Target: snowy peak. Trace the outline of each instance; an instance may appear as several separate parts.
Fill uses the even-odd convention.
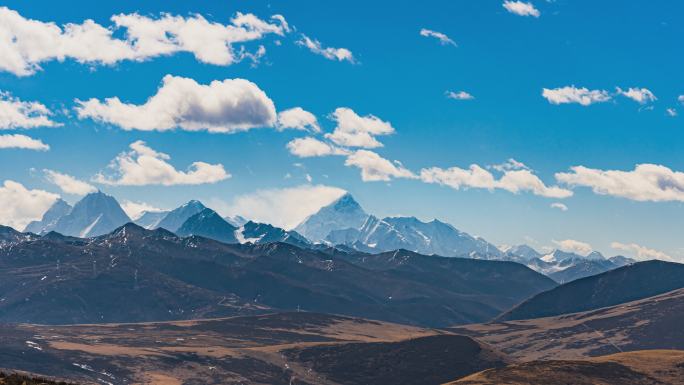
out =
[[[488,259],[502,254],[495,246],[481,239],[455,229],[452,225],[436,220],[429,222],[423,222],[414,217],[388,217],[381,220],[373,216],[369,216],[362,226],[357,230],[340,230],[333,232],[328,236],[327,241],[333,244],[341,244],[365,251],[374,250],[379,251],[386,251],[402,249],[429,255],[433,254],[452,257],[463,257],[475,255]]]
[[[87,195],[73,206],[68,214],[60,217],[55,225],[53,230],[59,233],[70,236],[87,237],[92,237],[102,235],[108,233],[130,221],[130,219],[123,210],[117,201],[113,197],[99,191]]]
[[[505,253],[507,256],[516,257],[519,259],[528,261],[533,259],[542,257],[542,254],[538,252],[533,248],[527,245],[523,244],[509,247],[501,248],[501,251]]]
[[[24,230],[25,232],[29,232],[37,234],[46,234],[54,229],[59,219],[67,214],[72,210],[72,206],[62,199],[58,199],[44,214],[40,221],[33,221],[28,224]]]
[[[348,193],[338,199],[307,218],[299,225],[294,230],[313,242],[322,242],[332,231],[348,229],[357,229],[361,227],[369,216],[353,197]]]
[[[191,200],[183,205],[171,211],[158,223],[156,227],[160,227],[170,231],[175,232],[191,217],[207,208],[199,201],[195,200]]]
[[[144,211],[142,215],[135,220],[134,223],[146,229],[154,229],[159,227],[159,223],[168,215],[170,211]]]

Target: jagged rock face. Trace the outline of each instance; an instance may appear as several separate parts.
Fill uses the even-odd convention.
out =
[[[29,232],[37,234],[45,234],[55,229],[57,223],[60,218],[68,214],[72,210],[72,206],[63,200],[59,198],[45,213],[40,221],[36,221],[30,222],[24,230],[25,232]]]
[[[329,205],[322,208],[316,213],[310,216],[294,229],[297,232],[313,242],[322,242],[333,231],[347,229],[358,229],[363,225],[369,216],[350,194],[346,194]]]
[[[282,242],[301,247],[306,247],[311,246],[311,243],[305,238],[295,231],[287,231],[281,228],[275,227],[271,225],[249,221],[239,228],[236,232],[236,236],[241,244],[242,243],[250,242],[256,244],[261,244],[277,242]]]
[[[171,211],[159,222],[157,227],[160,227],[170,231],[175,232],[191,217],[207,208],[200,202],[196,200],[193,200]]]
[[[131,221],[119,204],[116,199],[101,192],[97,192],[86,195],[82,200],[77,203],[69,213],[58,220],[53,230],[64,235],[82,237],[91,237],[105,234]]]

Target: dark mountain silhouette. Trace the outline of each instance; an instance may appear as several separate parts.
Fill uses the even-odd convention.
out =
[[[332,249],[318,250],[304,249],[284,243],[254,244],[227,244],[196,236],[183,238],[163,229],[147,230],[130,223],[109,234],[87,240],[79,240],[54,234],[13,244],[11,248],[0,249],[0,321],[46,323],[125,322],[195,318],[294,309],[352,315],[411,324],[438,326],[485,321],[525,298],[554,286],[551,280],[519,264],[504,262],[446,258],[410,253],[408,261],[397,266],[400,254],[387,253],[376,256],[346,253]]]
[[[684,287],[684,264],[653,260],[629,265],[597,275],[579,279],[538,294],[513,308],[500,316],[499,321],[538,318],[585,311],[605,307],[649,297],[666,292]]]

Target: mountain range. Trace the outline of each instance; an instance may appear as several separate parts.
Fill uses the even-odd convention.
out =
[[[510,261],[522,264],[561,283],[611,270],[636,261],[620,256],[606,258],[597,251],[585,256],[558,250],[543,255],[527,245],[500,248],[481,238],[472,236],[447,223],[435,219],[429,222],[424,222],[414,217],[387,217],[381,219],[369,213],[348,193],[308,217],[293,230],[287,230],[267,224],[254,222],[238,216],[224,218],[197,200],[192,200],[173,210],[145,212],[133,222],[146,229],[162,228],[183,236],[197,235],[227,243],[257,243],[286,242],[300,247],[317,248],[334,247],[352,252],[379,253],[401,249],[427,255]],[[38,234],[46,234],[52,231],[68,236],[81,237],[93,237],[105,234],[131,221],[113,197],[99,191],[86,196],[72,207],[63,200],[59,200],[46,212],[41,220],[31,222],[24,231]]]
[[[202,318],[230,315],[242,315],[296,309],[364,317],[416,325],[439,326],[486,321],[531,296],[554,287],[554,281],[517,263],[431,256],[401,250],[373,255],[358,252],[348,253],[331,248],[323,249],[302,248],[282,242],[258,244],[228,244],[195,235],[182,237],[161,228],[150,231],[130,222],[105,235],[85,239],[63,236],[53,232],[41,237],[30,234],[15,236],[10,247],[0,247],[0,322],[65,323],[122,322]],[[202,212],[202,216],[216,218],[208,209]]]

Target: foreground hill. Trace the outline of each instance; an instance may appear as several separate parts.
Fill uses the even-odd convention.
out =
[[[585,311],[610,306],[656,295],[684,287],[684,264],[674,263],[654,260],[629,265],[600,274],[573,281],[537,295],[527,300],[499,317],[500,321],[537,318]]]
[[[0,372],[0,385],[71,385],[63,381],[57,381],[38,377],[30,375],[15,373],[7,374],[1,371]]]
[[[594,358],[587,360],[563,361],[536,361],[512,365],[502,368],[493,368],[450,383],[452,385],[496,385],[500,384],[515,385],[536,385],[559,384],[587,385],[606,384],[635,385],[680,384],[684,378],[684,351],[655,350],[624,353]]]
[[[489,368],[505,366],[508,362],[500,354],[470,338],[426,329],[355,318],[301,312],[210,320],[160,323],[57,326],[11,325],[0,328],[0,339],[3,343],[0,360],[4,366],[67,378],[84,383],[223,384],[390,384],[433,385]]]
[[[667,293],[606,308],[579,313],[536,319],[498,322],[451,328],[450,330],[456,333],[469,335],[494,346],[514,359],[525,361],[544,359],[563,360],[573,360],[602,355],[649,349],[665,349],[684,350],[684,304],[684,288]]]
[[[372,256],[359,253],[346,253],[331,249],[312,250],[281,243],[262,244],[226,244],[196,236],[183,238],[163,229],[147,230],[133,224],[127,224],[109,234],[89,239],[81,239],[50,233],[43,237],[12,234],[12,247],[0,247],[0,322],[58,323],[138,322],[254,314],[274,310],[301,310],[349,315],[416,325],[442,326],[486,321],[524,299],[555,286],[553,281],[519,264],[505,262],[435,257],[400,251]]]

